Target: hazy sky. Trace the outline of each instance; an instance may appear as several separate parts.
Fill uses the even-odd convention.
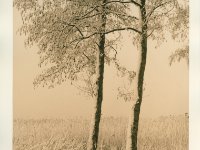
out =
[[[44,88],[33,89],[33,85],[32,83],[34,79],[39,72],[38,63],[37,47],[33,47],[29,49],[25,49],[24,44],[24,37],[15,33],[21,24],[20,16],[18,12],[14,9],[14,36],[13,34],[14,42],[14,118],[32,118],[55,117],[78,116],[88,116],[91,114],[92,100],[80,94],[79,91],[68,83],[65,83],[52,89]],[[170,68],[169,63],[169,56],[179,45],[175,42],[169,39],[169,43],[164,43],[155,50],[153,42],[148,42],[148,49],[147,64],[145,74],[145,88],[142,105],[141,114],[144,117],[156,117],[161,115],[178,114],[182,114],[188,111],[188,67],[186,61],[183,60],[182,62],[173,64]],[[128,116],[129,110],[129,103],[117,98],[117,89],[118,85],[122,84],[124,81],[118,78],[114,69],[113,66],[107,66],[106,64],[104,79],[104,97],[102,111],[103,116]],[[130,69],[134,68],[134,63],[135,49],[131,44],[131,39],[125,37],[120,44],[121,48],[118,56],[121,63]]]

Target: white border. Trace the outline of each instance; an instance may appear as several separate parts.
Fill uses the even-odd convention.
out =
[[[189,70],[190,68],[189,77],[189,101],[190,99],[189,105],[189,109],[190,117],[189,122],[190,120],[189,127],[189,149],[192,150],[200,150],[200,145],[199,141],[200,137],[200,1],[198,0],[190,0],[190,34],[189,38],[190,44],[190,63]]]
[[[13,75],[12,77],[13,71],[12,72],[13,65],[13,35],[12,37],[13,31],[13,15],[12,0],[0,0],[0,60],[0,150],[12,150],[12,91]],[[189,65],[190,70],[190,74],[189,78],[190,84],[189,83],[190,97],[189,95],[190,101],[189,109],[190,111],[190,123],[189,130],[190,134],[189,143],[189,150],[200,150],[200,145],[199,141],[200,137],[200,0],[191,0],[190,5],[190,67]]]
[[[13,71],[13,39],[13,11],[12,7],[13,3],[12,0],[0,0],[0,150],[12,150],[12,120],[12,95],[13,75],[12,77]]]

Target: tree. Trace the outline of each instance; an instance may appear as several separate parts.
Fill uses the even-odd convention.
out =
[[[96,0],[91,1],[89,0],[82,1],[78,0],[74,1],[68,0],[43,0],[39,1],[27,0],[15,0],[14,5],[21,13],[23,24],[19,30],[21,34],[25,34],[27,38],[26,37],[25,46],[31,46],[35,44],[39,47],[38,52],[40,59],[39,66],[45,70],[39,75],[38,75],[34,81],[34,86],[43,85],[52,88],[56,85],[64,82],[69,78],[73,83],[76,81],[84,74],[88,74],[88,78],[85,83],[91,85],[85,90],[94,98],[94,112],[92,116],[91,124],[88,143],[88,150],[93,150],[97,149],[99,126],[101,115],[101,106],[103,98],[103,94],[104,62],[110,62],[109,53],[110,49],[116,51],[112,46],[113,40],[106,40],[106,35],[117,31],[127,30],[127,29],[139,32],[133,28],[128,28],[124,26],[136,18],[129,16],[127,16],[125,11],[127,2],[118,1]],[[115,22],[117,17],[119,22]]]
[[[102,12],[99,16],[92,18],[97,21],[89,29],[88,26],[92,21],[87,19],[89,15],[91,15],[90,9],[96,9],[86,7],[89,1],[83,2],[80,1],[74,2],[67,1],[64,6],[64,1],[45,1],[40,5],[35,1],[15,1],[15,4],[21,12],[23,21],[23,25],[20,31],[25,34],[29,34],[25,45],[31,45],[36,42],[39,48],[40,60],[40,67],[44,64],[54,64],[49,68],[47,69],[34,80],[34,85],[45,84],[52,88],[56,84],[60,84],[66,80],[67,78],[73,81],[77,79],[79,73],[86,71],[90,68],[90,76],[96,74],[96,84],[92,95],[95,101],[94,112],[92,116],[88,145],[88,150],[96,149],[97,145],[100,118],[101,116],[101,107],[103,96],[103,81],[104,67],[105,33],[105,17],[104,6],[100,8]],[[99,5],[102,3],[96,1]],[[91,30],[95,28],[95,32]],[[82,15],[83,11],[86,13]],[[85,43],[81,42],[85,40]],[[90,47],[86,46],[90,44]]]
[[[185,26],[187,26],[187,19],[182,19],[188,17],[187,11],[179,6],[178,1],[162,0],[141,0],[136,2],[132,0],[131,2],[136,5],[139,11],[139,23],[133,25],[137,30],[141,31],[135,35],[135,40],[138,47],[139,54],[138,65],[137,63],[136,75],[133,82],[134,89],[134,93],[132,107],[132,111],[129,117],[129,122],[127,130],[126,150],[137,150],[137,139],[139,122],[140,110],[142,102],[144,74],[146,65],[147,53],[147,42],[149,38],[155,40],[159,43],[165,40],[166,31],[170,31],[168,30],[171,29],[171,34],[174,39],[180,38],[181,40],[186,39],[187,32],[184,32]],[[181,16],[183,17],[178,19],[180,24],[177,25],[177,10],[179,10],[178,15],[182,15],[184,14],[187,16]],[[180,10],[183,10],[182,13]],[[177,32],[174,31],[179,31]]]
[[[100,40],[98,45],[99,49],[99,50],[97,53],[97,70],[96,68],[97,82],[96,80],[97,87],[95,95],[97,100],[95,101],[94,112],[92,118],[92,120],[90,130],[88,145],[87,149],[90,150],[92,150],[97,149],[98,137],[99,130],[99,126],[101,115],[101,108],[103,97],[103,81],[104,65],[105,41],[105,35],[106,19],[105,5],[103,5],[101,9],[102,13],[102,15],[100,19],[101,23],[100,32]],[[105,1],[107,0],[103,0],[103,3],[107,2]]]
[[[142,102],[143,86],[143,81],[145,68],[146,64],[147,46],[147,29],[145,1],[146,0],[141,0],[139,6],[138,4],[139,9],[140,29],[141,33],[140,33],[138,38],[139,40],[138,45],[139,53],[139,58],[136,72],[136,76],[133,83],[134,85],[134,95],[133,99],[135,103],[133,103],[132,110],[133,111],[130,115],[129,118],[129,122],[127,130],[126,149],[129,150],[137,150],[137,141],[138,125],[139,121],[140,107]]]

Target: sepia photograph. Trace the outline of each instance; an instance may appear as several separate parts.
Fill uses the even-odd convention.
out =
[[[178,0],[93,0],[14,0],[13,5],[13,150],[135,150],[189,150],[189,145],[189,17],[189,2]]]
[[[0,4],[0,98],[0,150],[190,150],[199,150],[200,127],[200,91],[200,58],[200,41],[200,20],[198,7],[200,2],[197,0],[98,0],[1,0]]]

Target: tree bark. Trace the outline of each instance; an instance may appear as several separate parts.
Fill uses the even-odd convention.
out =
[[[139,53],[138,68],[136,71],[136,76],[133,83],[137,84],[133,86],[135,86],[134,91],[135,94],[133,102],[132,101],[131,113],[129,117],[129,121],[127,131],[127,137],[126,146],[126,150],[137,150],[137,146],[138,128],[139,124],[140,110],[142,102],[143,88],[143,84],[145,68],[146,64],[147,48],[147,27],[146,18],[145,1],[147,0],[141,0],[141,3],[142,7],[140,7],[140,11],[141,27],[142,34],[140,34]]]
[[[99,131],[99,127],[101,116],[101,110],[103,98],[103,88],[104,70],[104,60],[105,56],[104,52],[105,48],[105,36],[106,18],[105,6],[103,4],[102,9],[102,15],[100,19],[101,21],[101,32],[98,46],[97,57],[97,62],[96,73],[97,77],[96,86],[96,92],[94,97],[95,97],[94,111],[92,115],[92,117],[90,129],[88,142],[87,146],[87,150],[96,150],[97,148]],[[107,0],[103,0],[103,3],[106,3]]]

